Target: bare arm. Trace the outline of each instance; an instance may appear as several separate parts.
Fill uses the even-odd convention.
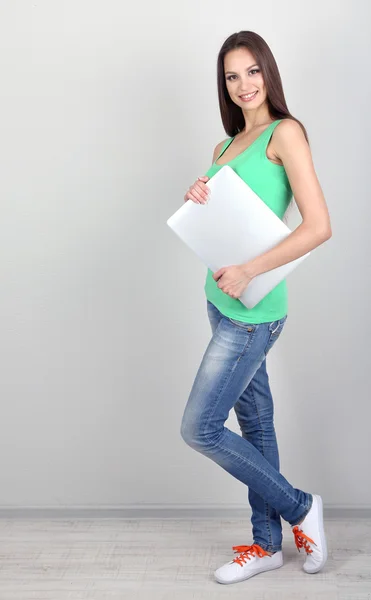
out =
[[[299,258],[329,239],[332,235],[329,213],[324,196],[315,171],[309,146],[299,124],[292,120],[287,119],[278,124],[275,130],[274,150],[276,155],[282,160],[288,177],[294,197],[302,217],[302,223],[284,240],[270,250],[244,264],[246,273],[252,277],[273,269]]]

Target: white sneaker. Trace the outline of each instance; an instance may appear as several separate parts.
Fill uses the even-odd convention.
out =
[[[316,573],[322,569],[326,562],[327,558],[327,548],[326,539],[324,531],[323,518],[323,504],[321,496],[317,495],[313,495],[313,505],[303,521],[299,525],[293,526],[292,530],[294,534],[296,545],[300,553],[300,548],[303,546],[307,554],[306,560],[303,566],[304,571],[311,574]]]
[[[235,546],[231,549],[240,554],[231,561],[218,568],[214,573],[216,580],[220,583],[226,584],[239,582],[249,578],[259,573],[279,568],[283,565],[283,556],[282,551],[277,551],[271,556],[257,544],[247,546]]]

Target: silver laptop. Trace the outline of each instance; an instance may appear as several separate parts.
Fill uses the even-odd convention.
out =
[[[237,174],[230,166],[224,165],[207,183],[212,195],[206,204],[197,204],[190,200],[186,202],[167,220],[167,224],[175,233],[200,259],[214,274],[221,267],[245,263],[275,246],[292,232],[283,222]],[[257,276],[251,281],[239,299],[247,308],[252,308],[261,300],[306,258],[311,254],[309,252],[300,258]]]

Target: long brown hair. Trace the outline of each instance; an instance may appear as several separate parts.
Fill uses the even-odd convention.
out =
[[[301,127],[309,145],[307,132],[303,124],[290,113],[286,103],[281,78],[276,61],[268,45],[260,35],[252,31],[240,31],[229,36],[223,44],[219,52],[217,62],[217,82],[220,112],[225,131],[229,136],[233,136],[244,129],[245,122],[242,109],[233,102],[230,97],[225,83],[224,64],[224,57],[231,50],[243,47],[247,48],[253,55],[261,70],[267,93],[267,99],[268,109],[270,116],[273,120],[289,118],[296,121]]]

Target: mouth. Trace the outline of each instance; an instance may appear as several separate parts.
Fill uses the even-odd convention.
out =
[[[243,101],[247,102],[253,100],[256,96],[258,92],[259,91],[256,91],[250,94],[247,94],[239,96],[239,98]]]

